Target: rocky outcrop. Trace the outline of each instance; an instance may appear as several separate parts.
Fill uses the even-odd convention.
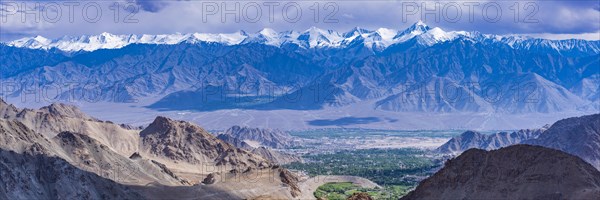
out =
[[[580,158],[560,151],[539,146],[521,145],[514,145],[496,150],[488,151],[477,149],[471,149],[466,151],[459,156],[446,162],[444,167],[436,173],[420,183],[414,191],[401,198],[402,200],[421,199],[594,199],[600,196],[600,172]]]
[[[14,118],[19,111],[14,105],[6,103],[3,99],[0,99],[0,118],[8,119],[9,118]]]
[[[73,105],[69,105],[61,103],[53,103],[52,105],[46,106],[40,108],[39,111],[53,115],[75,118],[96,120],[95,119],[82,112],[80,109]]]
[[[203,179],[202,183],[205,184],[214,184],[216,181],[216,177],[215,173],[209,173],[211,174],[207,175],[207,177]]]
[[[294,155],[263,147],[259,147],[252,150],[251,153],[258,155],[270,161],[274,164],[280,164],[278,165],[288,164],[294,162],[303,162],[303,160],[301,157]]]
[[[139,159],[143,158],[142,157],[138,152],[134,152],[129,158],[134,160]]]
[[[217,138],[235,146],[235,147],[250,151],[254,149],[256,149],[250,145],[242,140],[233,136],[234,135],[224,134],[219,134],[217,137]]]
[[[51,154],[49,150],[50,150],[52,145],[50,141],[42,135],[35,132],[22,123],[18,121],[14,120],[8,120],[0,119],[0,146],[2,149],[16,151],[14,152],[21,153],[26,151],[34,145],[43,147],[41,150],[45,151],[46,154]]]
[[[292,147],[294,143],[294,138],[287,133],[279,130],[266,129],[254,128],[247,127],[233,126],[224,132],[223,134],[231,136],[238,139],[242,141],[254,141],[259,143],[259,145],[274,148],[285,148]],[[253,146],[256,148],[257,146]]]
[[[511,133],[505,132],[500,132],[492,134],[484,134],[479,132],[473,131],[467,131],[463,133],[459,136],[453,138],[435,150],[438,153],[447,154],[451,154],[462,153],[462,152],[472,148],[476,148],[486,150],[492,150],[511,145],[518,144],[526,140],[533,139],[539,137],[547,128],[542,128],[540,129],[525,129],[517,131]]]
[[[172,120],[164,117],[159,116],[146,128],[140,132],[141,140],[141,149],[149,154],[161,157],[170,160],[181,161],[192,164],[205,163],[213,163],[216,165],[223,165],[241,167],[248,167],[261,168],[265,166],[269,166],[268,161],[261,157],[235,147],[217,138],[198,126],[189,122]]]
[[[299,177],[293,174],[288,170],[283,168],[279,168],[277,169],[279,172],[279,176],[282,182],[283,183],[287,185],[290,189],[290,194],[294,197],[298,197],[301,193],[300,187],[298,186],[299,178]]]
[[[131,159],[119,154],[115,152],[108,146],[101,143],[93,138],[82,134],[70,132],[62,132],[52,139],[55,145],[59,155],[77,167],[90,171],[96,172],[101,176],[121,183],[132,184],[145,184],[153,182],[170,185],[175,184],[179,184],[188,185],[187,181],[181,179],[174,174],[165,166],[152,164],[150,160],[141,158]]]
[[[294,155],[282,152],[262,146],[256,147],[252,146],[246,142],[238,138],[231,134],[218,134],[217,138],[222,140],[239,148],[249,151],[254,154],[258,155],[268,160],[274,164],[287,164],[293,162],[302,162],[301,157]]]
[[[151,160],[151,162],[157,166],[158,166],[161,171],[162,172],[179,181],[183,184],[188,185],[190,184],[187,180],[181,179],[172,171],[166,166],[166,165],[154,160]]]

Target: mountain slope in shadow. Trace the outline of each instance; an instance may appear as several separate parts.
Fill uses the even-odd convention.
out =
[[[93,173],[81,170],[60,158],[26,153],[22,154],[0,149],[0,174],[2,174],[2,178],[0,182],[0,199],[141,199],[145,198],[136,191],[128,186],[122,185],[110,180],[99,176]]]
[[[454,159],[447,161],[442,169],[419,184],[415,190],[405,196],[400,200],[425,199],[594,199],[600,196],[600,172],[580,158],[563,152],[538,146],[524,145],[514,145],[497,150],[487,151],[477,149],[470,149]]]

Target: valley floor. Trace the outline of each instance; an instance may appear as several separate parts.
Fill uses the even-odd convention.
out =
[[[65,102],[69,104],[75,104],[85,112],[102,120],[109,120],[114,122],[135,125],[147,125],[158,115],[164,116],[174,119],[189,121],[196,123],[209,130],[224,130],[235,125],[286,130],[305,130],[327,128],[356,128],[398,130],[509,130],[532,128],[538,128],[564,118],[594,113],[575,112],[510,114],[504,113],[458,113],[396,112],[376,110],[369,106],[369,102],[359,103],[343,107],[331,107],[318,110],[256,110],[230,109],[211,111],[159,111],[144,107],[154,102],[151,97],[142,102],[132,103],[115,103],[99,102],[95,103],[83,102]],[[23,103],[18,99],[8,99],[7,102],[12,103],[19,107],[37,108],[50,103],[48,102],[31,102]]]

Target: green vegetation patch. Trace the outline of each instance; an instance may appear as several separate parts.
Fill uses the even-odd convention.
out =
[[[364,177],[380,185],[397,185],[414,186],[423,178],[428,176],[441,164],[438,160],[428,156],[426,152],[422,150],[406,148],[407,149],[380,149],[346,150],[333,153],[304,155],[305,163],[292,163],[285,166],[287,168],[305,171],[309,176],[324,175],[347,175]]]
[[[380,199],[384,200],[393,199],[397,199],[410,191],[411,187],[405,186],[388,186],[381,188],[364,188],[354,184],[350,182],[335,182],[331,183],[327,183],[319,187],[314,193],[315,198],[334,200],[344,200],[353,194],[359,192],[364,192],[368,194],[375,199]]]
[[[376,199],[397,199],[405,194],[417,185],[420,181],[429,176],[444,162],[439,158],[432,157],[426,151],[417,149],[407,148],[403,149],[377,149],[347,150],[339,151],[334,153],[312,154],[303,156],[305,163],[292,163],[285,166],[286,168],[304,171],[310,176],[325,175],[346,175],[362,177],[373,181],[384,188],[372,189],[362,188],[350,183],[338,183],[326,184],[320,187],[315,193],[315,197],[323,197],[329,199],[344,199],[356,192],[366,192]]]

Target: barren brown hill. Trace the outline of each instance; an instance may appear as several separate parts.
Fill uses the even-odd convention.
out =
[[[217,138],[195,124],[159,117],[144,130],[131,129],[108,121],[102,121],[89,116],[73,106],[62,104],[55,104],[37,109],[19,109],[0,100],[0,150],[12,151],[20,155],[34,155],[40,159],[51,159],[60,160],[62,168],[51,171],[53,176],[76,175],[81,179],[60,178],[61,184],[75,186],[59,187],[43,180],[17,181],[31,175],[18,168],[12,168],[13,164],[22,162],[12,162],[13,156],[2,154],[3,163],[0,167],[4,175],[0,182],[0,199],[15,199],[17,194],[23,194],[22,198],[37,199],[59,198],[66,199],[80,198],[99,199],[106,198],[129,199],[161,199],[177,197],[184,199],[241,199],[268,196],[278,199],[291,199],[293,193],[297,195],[300,191],[283,180],[297,179],[293,175],[281,177],[272,173],[279,170],[271,167],[270,162],[260,156],[233,146]],[[199,183],[212,173],[217,174],[214,184],[204,185]],[[34,191],[20,191],[14,188],[28,188]],[[53,167],[41,163],[41,167]],[[251,181],[239,181],[245,179],[251,178]],[[121,191],[131,191],[127,195]]]
[[[114,151],[124,155],[130,155],[138,150],[139,136],[137,130],[129,130],[111,122],[107,121],[102,121],[89,116],[81,111],[75,106],[57,103],[37,109],[28,109],[30,108],[19,109],[0,100],[0,114],[4,113],[2,117],[7,120],[13,120],[18,121],[26,126],[35,132],[43,135],[47,138],[52,138],[62,132],[71,132],[83,134],[93,138],[106,145]]]
[[[248,167],[255,168],[264,168],[270,166],[269,162],[265,159],[261,157],[238,148],[217,138],[202,128],[189,122],[172,120],[164,117],[159,116],[146,128],[140,132],[141,140],[141,144],[140,148],[143,152],[170,160],[186,162],[191,164],[210,163],[217,165],[235,166],[236,168],[245,169]]]
[[[578,157],[556,150],[538,146],[522,145],[514,145],[497,150],[487,151],[476,149],[467,150],[459,156],[446,162],[445,166],[432,176],[421,182],[415,190],[400,199],[402,200],[423,199],[597,199],[600,195],[600,172],[588,163]]]
[[[95,172],[106,178],[113,179],[120,183],[135,185],[144,185],[150,183],[156,183],[168,185],[190,185],[187,181],[169,172],[162,167],[151,160],[144,158],[131,159],[113,151],[105,145],[88,136],[76,133],[68,132],[62,132],[52,139],[61,150],[60,156],[78,167],[85,170]]]

